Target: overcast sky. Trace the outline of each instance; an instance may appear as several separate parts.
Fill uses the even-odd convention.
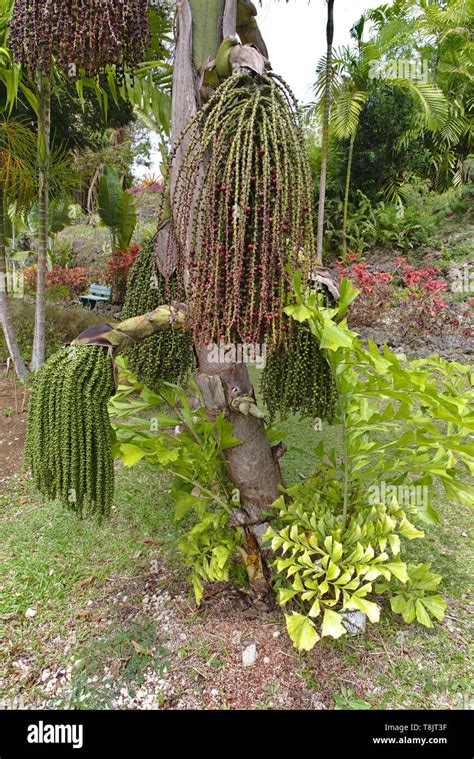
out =
[[[290,85],[298,99],[305,101],[311,100],[311,84],[314,80],[314,74],[317,62],[326,51],[326,32],[327,6],[325,0],[291,0],[287,3],[283,0],[263,0],[262,6],[259,10],[258,22],[267,45],[272,66]],[[350,28],[366,9],[378,7],[384,0],[334,0],[334,47],[350,43]]]
[[[259,10],[258,22],[268,48],[273,69],[285,79],[293,90],[297,98],[305,102],[311,100],[311,85],[315,78],[315,68],[319,59],[326,51],[326,30],[327,8],[325,0],[291,0],[287,3],[283,0],[263,0],[262,7],[254,0]],[[366,9],[377,7],[384,0],[335,0],[334,9],[335,28],[334,47],[350,43],[350,28]],[[157,147],[157,141],[153,137],[152,172],[158,174],[161,161]],[[139,178],[148,172],[144,167],[135,167],[135,175]]]

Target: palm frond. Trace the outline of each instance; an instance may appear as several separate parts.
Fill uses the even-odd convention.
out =
[[[36,153],[36,139],[34,134],[23,122],[6,119],[0,119],[0,184],[3,193],[9,203],[15,203],[20,207],[27,206],[32,200],[35,194],[36,184],[35,159]]]
[[[395,80],[394,84],[400,84],[408,89],[418,102],[420,106],[427,128],[433,131],[437,130],[444,124],[448,114],[448,102],[443,92],[435,84],[420,82],[413,82],[407,79],[402,81]]]
[[[361,112],[364,104],[368,97],[368,91],[356,91],[348,89],[340,95],[335,105],[332,116],[331,123],[331,128],[335,137],[339,139],[347,138],[355,134],[358,126]]]

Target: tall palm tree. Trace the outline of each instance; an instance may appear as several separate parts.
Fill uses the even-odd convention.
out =
[[[342,47],[332,55],[332,102],[330,130],[336,139],[349,141],[344,197],[342,243],[344,255],[347,251],[347,234],[349,201],[352,167],[355,143],[362,110],[376,84],[371,77],[375,64],[382,60],[397,33],[397,26],[393,24],[387,42],[387,34],[383,40],[379,37],[367,42],[363,41],[365,18],[364,15],[351,29],[351,35],[355,42],[355,47]],[[413,81],[408,78],[392,77],[387,81],[391,86],[405,89],[412,94],[418,107],[419,120],[423,127],[435,131],[441,128],[447,113],[447,101],[441,90],[429,82]],[[315,90],[317,96],[325,92],[327,60],[326,56],[318,62]],[[313,108],[311,113],[317,113],[317,108]]]
[[[30,368],[33,372],[41,367],[45,359],[45,331],[46,309],[46,278],[48,247],[49,191],[48,177],[49,173],[51,109],[51,85],[49,77],[38,70],[37,76],[38,94],[38,133],[37,144],[38,166],[38,219],[37,274],[36,299],[34,335],[32,357]]]
[[[447,98],[447,106],[442,123],[433,131],[423,118],[417,118],[400,142],[404,146],[408,140],[422,139],[428,134],[432,148],[432,163],[436,188],[441,191],[453,185],[460,185],[466,180],[468,164],[471,158],[474,123],[472,112],[474,101],[474,60],[472,50],[473,21],[472,0],[447,0],[443,3],[430,3],[423,0],[398,0],[391,6],[368,11],[367,16],[374,25],[379,34],[389,41],[386,52],[396,58],[398,50],[404,50],[405,57],[417,55],[430,60],[432,79]],[[387,30],[396,29],[396,34],[387,34]]]
[[[99,5],[91,0],[87,3],[89,14],[85,13],[84,5],[71,4],[68,0],[52,0],[47,4],[40,0],[16,0],[12,10],[8,40],[16,64],[20,64],[26,76],[36,82],[36,110],[38,122],[38,186],[39,204],[37,284],[34,337],[31,370],[36,370],[43,364],[45,357],[45,280],[47,261],[49,183],[51,104],[51,82],[56,70],[70,73],[79,78],[93,75],[109,64],[114,64],[120,81],[125,80],[125,68],[143,59],[149,36],[148,2],[144,0],[130,0],[117,4],[112,0],[105,0]]]
[[[327,48],[325,62],[323,111],[322,130],[322,143],[321,166],[319,198],[317,236],[317,261],[322,261],[323,248],[325,205],[329,148],[329,129],[332,98],[332,62],[334,27],[334,0],[327,0],[328,9],[326,33]]]
[[[8,349],[18,376],[22,379],[27,379],[28,372],[18,347],[10,313],[7,278],[5,221],[6,211],[9,205],[15,203],[18,211],[26,211],[35,196],[35,166],[34,162],[35,146],[35,139],[33,133],[24,125],[18,121],[6,120],[0,120],[0,164],[1,168],[0,177],[0,317]]]

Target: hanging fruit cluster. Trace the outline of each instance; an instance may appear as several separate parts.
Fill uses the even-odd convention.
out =
[[[168,330],[149,337],[133,346],[126,351],[129,369],[136,374],[142,382],[152,389],[157,389],[162,381],[167,381],[178,385],[184,381],[195,366],[192,338],[189,334],[180,330]],[[149,312],[161,305],[176,299],[176,275],[172,275],[167,282],[158,271],[154,251],[154,243],[152,239],[139,254],[131,270],[127,284],[127,293],[121,318],[126,319]]]
[[[113,497],[114,475],[111,447],[111,430],[107,409],[108,400],[115,391],[112,362],[108,349],[102,346],[86,346],[70,345],[58,350],[37,373],[30,400],[25,451],[25,464],[31,471],[35,485],[40,492],[50,499],[58,498],[69,508],[80,514],[91,513],[108,514]]]
[[[54,59],[56,66],[71,75],[82,70],[90,76],[100,72],[107,65],[115,65],[119,74],[123,75],[125,69],[131,68],[143,59],[149,34],[148,0],[15,0],[9,36],[9,44],[15,61],[20,63],[30,70],[38,69],[48,76]]]
[[[231,76],[221,84],[211,99],[197,114],[180,138],[176,151],[185,146],[184,157],[172,194],[172,203],[178,247],[178,276],[188,284],[188,300],[193,321],[195,342],[235,341],[276,345],[285,342],[289,326],[282,310],[291,297],[291,271],[298,267],[308,273],[315,248],[311,204],[312,183],[294,99],[283,81],[273,74],[261,76],[241,72]]]
[[[303,325],[293,321],[287,346],[282,345],[272,352],[262,373],[261,390],[264,402],[272,420],[279,412],[283,418],[290,413],[298,413],[306,417],[332,422],[336,398],[334,382],[329,364],[320,349],[318,339]]]

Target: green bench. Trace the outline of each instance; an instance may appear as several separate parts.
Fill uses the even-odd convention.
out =
[[[110,286],[96,284],[92,284],[87,294],[80,296],[80,300],[82,304],[83,308],[88,308],[89,310],[93,310],[97,302],[110,302],[111,298],[112,290]]]

